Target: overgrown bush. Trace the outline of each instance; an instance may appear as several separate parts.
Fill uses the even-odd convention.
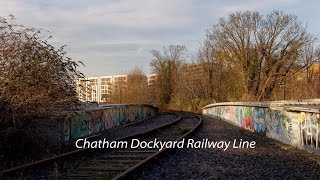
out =
[[[31,28],[16,24],[14,17],[10,15],[7,19],[0,17],[0,139],[2,146],[8,146],[12,143],[13,136],[28,136],[23,139],[37,140],[37,133],[35,130],[36,123],[40,121],[52,121],[74,111],[78,102],[75,84],[77,78],[84,77],[77,69],[79,62],[74,62],[71,58],[67,57],[63,47],[57,49],[48,42],[51,37],[45,38],[47,33],[40,29]]]

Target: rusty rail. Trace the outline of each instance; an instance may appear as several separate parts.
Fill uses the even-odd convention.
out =
[[[157,157],[158,157],[161,155],[162,155],[170,149],[166,148],[163,148],[162,150],[155,153],[145,159],[133,166],[123,172],[119,174],[113,178],[112,179],[112,180],[125,179],[129,178],[129,176],[133,174],[135,172],[140,169],[148,163],[149,163]],[[202,126],[203,122],[200,116],[194,115],[199,119],[199,123],[192,129],[180,137],[175,140],[175,141],[179,141],[183,139],[183,138],[190,137],[194,132],[195,134],[196,130]]]
[[[85,151],[90,150],[90,148],[83,148],[85,149],[80,149],[68,152],[55,156],[41,160],[36,161],[34,162],[21,165],[7,169],[4,170],[0,172],[0,179],[3,179],[5,175],[6,176],[10,174],[12,174],[20,170],[27,169],[25,168],[30,168],[52,162],[53,161],[55,161],[64,157],[69,157]],[[181,120],[181,116],[178,115],[173,113],[167,113],[169,114],[173,114],[178,116],[174,121],[166,123],[166,124],[141,132],[133,134],[120,138],[115,139],[112,141],[119,141],[133,138],[141,135],[145,135],[174,124],[180,121]]]

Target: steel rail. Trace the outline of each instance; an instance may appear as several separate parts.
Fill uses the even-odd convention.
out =
[[[6,169],[0,172],[0,179],[7,175],[12,174],[18,171],[23,169],[30,168],[54,161],[60,159],[64,157],[67,157],[78,154],[79,153],[84,152],[91,149],[92,148],[82,148],[84,149],[80,149],[68,152],[55,156],[44,159],[29,163]],[[168,114],[172,114],[178,116],[176,119],[171,122],[169,122],[151,129],[141,132],[133,134],[123,137],[111,140],[114,141],[119,141],[129,139],[131,139],[135,137],[148,134],[158,130],[174,124],[180,121],[181,120],[181,116],[177,114],[173,113],[166,113]]]
[[[164,153],[170,150],[169,148],[163,148],[162,150],[155,153],[151,155],[145,159],[141,161],[135,165],[129,168],[123,172],[112,178],[112,180],[127,179],[131,179],[129,176],[140,169],[153,160],[161,155],[166,154]],[[200,116],[196,115],[193,115],[199,119],[199,120],[198,124],[189,131],[178,138],[174,141],[179,141],[185,138],[189,137],[199,129],[203,124],[203,122]]]

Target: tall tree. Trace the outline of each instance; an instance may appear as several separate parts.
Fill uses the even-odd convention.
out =
[[[124,91],[125,101],[126,103],[139,104],[147,104],[148,102],[148,89],[147,78],[141,68],[135,67],[134,69],[130,70],[127,76],[127,88],[125,92]]]
[[[256,100],[268,100],[276,86],[282,78],[292,70],[298,59],[300,49],[311,41],[312,37],[306,31],[306,29],[296,16],[284,13],[280,11],[274,11],[264,16],[257,12],[248,12],[239,12],[230,14],[227,18],[221,18],[218,24],[207,32],[210,42],[215,49],[217,51],[232,63],[237,65],[242,74],[242,80],[247,94],[254,96]]]
[[[207,94],[208,98],[212,99],[216,99],[215,88],[216,90],[216,85],[214,75],[215,77],[215,72],[217,72],[216,65],[216,59],[214,55],[215,54],[215,50],[212,44],[207,40],[205,40],[201,48],[199,50],[198,55],[197,62],[202,65],[203,70],[205,74],[204,79],[204,81],[206,85],[204,89],[206,90],[206,93],[204,94]]]
[[[162,52],[161,52],[157,50],[152,50],[151,53],[154,57],[155,59],[149,64],[152,68],[153,72],[157,74],[157,79],[156,83],[158,94],[158,104],[163,105],[167,104],[171,101],[173,91],[178,78],[178,70],[185,59],[186,47],[181,45],[170,45],[168,48],[164,47]]]
[[[125,94],[128,88],[127,85],[127,76],[122,76],[120,77],[116,77],[115,80],[112,85],[110,99],[111,103],[118,104],[126,103],[126,94]]]

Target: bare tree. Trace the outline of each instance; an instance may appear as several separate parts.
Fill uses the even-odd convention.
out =
[[[168,48],[164,47],[162,52],[161,52],[157,50],[152,50],[151,53],[154,57],[155,59],[149,64],[152,68],[153,72],[157,74],[157,80],[156,84],[158,92],[158,104],[163,105],[168,104],[171,100],[175,85],[178,78],[178,70],[180,67],[185,58],[186,47],[185,46],[177,45],[170,45]]]
[[[290,74],[289,79],[288,79],[285,87],[287,90],[288,97],[292,99],[318,98],[320,95],[320,86],[319,88],[320,80],[320,54],[319,47],[316,46],[315,43],[310,43],[300,49],[299,64],[296,65],[294,73]]]
[[[216,60],[214,56],[215,50],[211,43],[210,42],[206,40],[203,45],[199,50],[198,55],[197,62],[202,65],[203,70],[206,75],[204,76],[206,84],[206,93],[204,94],[207,94],[208,98],[212,99],[216,98],[215,92],[216,87],[216,83],[214,82],[215,78],[214,77],[217,70],[216,67]]]
[[[278,11],[274,11],[264,16],[257,12],[248,12],[239,12],[230,14],[227,19],[221,18],[218,24],[208,31],[207,35],[215,49],[217,51],[232,63],[237,65],[242,74],[242,81],[247,93],[255,97],[257,101],[269,99],[274,89],[281,79],[282,75],[290,73],[298,59],[300,49],[312,40],[312,37],[307,33],[305,28],[296,16],[288,14]]]
[[[113,82],[110,95],[110,99],[111,103],[115,104],[119,104],[126,103],[126,94],[125,94],[128,88],[127,85],[127,77],[123,76],[124,77],[117,77],[115,78],[115,82]]]
[[[234,62],[232,56],[226,56],[223,52],[215,50],[214,44],[210,43],[209,36],[208,39],[204,41],[203,45],[201,46],[199,50],[197,59],[197,63],[202,65],[203,76],[202,81],[202,89],[206,89],[206,99],[210,99],[216,102],[225,101],[229,101],[238,100],[242,96],[243,92],[243,88],[241,88],[241,84],[238,77],[242,77],[238,70],[238,66]]]
[[[136,67],[133,69],[129,71],[127,78],[127,88],[124,96],[126,97],[125,101],[126,103],[141,104],[147,104],[148,102],[148,89],[147,78],[141,68]]]
[[[174,60],[183,58],[174,58],[180,56],[180,51],[184,51],[177,47],[173,46],[166,48],[161,52],[155,50],[151,52],[155,58],[150,64],[153,69],[153,72],[158,74],[157,83],[159,101],[161,105],[169,104],[169,107],[174,109],[196,111],[201,106],[211,102],[222,101],[237,101],[241,100],[250,101],[260,101],[280,99],[288,97],[290,98],[299,97],[315,97],[319,92],[319,79],[317,67],[313,64],[319,60],[319,52],[312,44],[316,39],[312,35],[308,34],[304,25],[300,22],[296,16],[284,13],[280,11],[274,11],[266,15],[249,11],[233,13],[225,18],[221,18],[218,23],[206,31],[206,38],[198,53],[196,63],[192,64]],[[304,80],[308,78],[310,82],[308,85]],[[295,96],[293,91],[298,92],[299,96]]]
[[[306,44],[301,50],[301,56],[299,60],[300,60],[301,64],[301,70],[305,70],[306,72],[306,77],[308,82],[312,82],[310,81],[314,78],[315,72],[311,71],[313,70],[312,67],[315,63],[320,63],[320,47],[316,47],[314,43],[308,43],[310,44]]]

